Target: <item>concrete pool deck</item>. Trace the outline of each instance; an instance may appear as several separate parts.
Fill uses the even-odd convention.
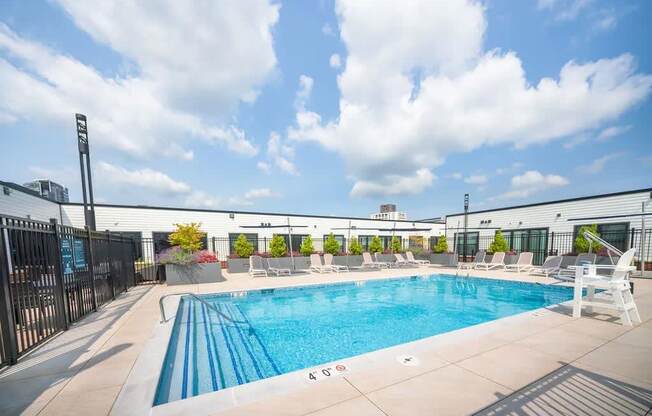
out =
[[[652,404],[652,280],[635,279],[635,297],[644,323],[633,328],[620,325],[612,313],[597,313],[577,319],[572,318],[570,307],[558,306],[526,313],[357,357],[352,362],[366,360],[367,364],[355,366],[343,376],[310,384],[300,383],[281,394],[256,395],[239,401],[240,405],[219,412],[207,398],[202,398],[200,410],[189,400],[175,402],[178,413],[236,415],[357,415],[483,414],[490,415],[513,414],[647,414]],[[182,292],[209,293],[439,273],[456,274],[454,269],[432,269],[423,267],[364,272],[303,275],[252,279],[245,274],[226,275],[227,281],[219,283],[168,287],[164,285],[136,287],[75,325],[23,359],[16,365],[0,372],[0,415],[93,415],[124,414],[125,402],[118,400],[137,361],[159,325],[158,299],[165,294]],[[471,271],[469,275],[549,284],[555,280],[501,271]],[[415,357],[419,365],[403,365],[396,360],[396,355],[404,352]]]

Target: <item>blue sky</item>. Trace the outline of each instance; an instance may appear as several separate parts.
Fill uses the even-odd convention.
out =
[[[99,202],[365,216],[385,202],[394,202],[414,220],[460,211],[464,192],[470,192],[472,210],[652,186],[652,150],[649,135],[652,54],[649,46],[652,3],[590,0],[489,1],[450,1],[445,8],[426,3],[330,2],[211,2],[191,8],[171,2],[126,2],[120,8],[88,2],[4,0],[0,9],[0,179],[21,183],[36,177],[50,177],[69,186],[72,200],[81,200],[73,113],[88,114],[96,196]]]

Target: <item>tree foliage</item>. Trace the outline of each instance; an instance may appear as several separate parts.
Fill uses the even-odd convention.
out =
[[[299,250],[302,255],[306,256],[310,256],[314,251],[313,243],[312,238],[309,234],[302,242]]]
[[[361,255],[363,250],[361,245],[358,240],[357,237],[352,237],[349,244],[349,250],[350,254],[355,255]]]
[[[383,249],[382,241],[381,240],[379,236],[374,236],[369,244],[369,250],[372,254],[375,253],[382,253]]]
[[[341,250],[340,244],[335,237],[333,233],[330,233],[324,242],[324,251],[325,253],[329,253],[335,255],[339,254]]]
[[[397,236],[393,236],[391,240],[391,242],[390,246],[393,253],[398,253],[402,252],[402,244],[401,240],[402,239]]]
[[[175,224],[176,230],[169,235],[168,241],[173,246],[178,246],[183,250],[187,252],[194,252],[202,249],[203,245],[202,240],[205,235],[205,233],[200,230],[201,223],[190,223],[188,224]]]
[[[252,243],[248,240],[244,234],[240,234],[236,240],[234,244],[234,248],[237,255],[241,258],[246,258],[252,255],[254,251],[254,247]]]
[[[574,244],[575,251],[578,253],[587,253],[590,251],[596,254],[602,247],[602,245],[596,242],[587,240],[584,236],[584,232],[588,231],[595,235],[599,237],[600,235],[597,229],[597,224],[581,226],[575,239]]]
[[[272,257],[282,257],[286,255],[287,251],[287,246],[284,239],[281,235],[275,234],[272,238],[270,245],[270,253]]]
[[[447,240],[445,235],[441,235],[438,239],[436,244],[433,248],[433,252],[436,253],[447,253],[448,251],[448,247]]]
[[[490,245],[488,250],[492,253],[503,252],[509,251],[509,247],[507,242],[499,229],[495,231],[494,239]]]

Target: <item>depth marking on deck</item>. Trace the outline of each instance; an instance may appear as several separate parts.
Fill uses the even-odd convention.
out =
[[[336,365],[325,367],[320,368],[305,373],[306,379],[311,382],[314,382],[331,378],[343,375],[349,371],[349,369],[346,365],[342,364],[334,364]]]

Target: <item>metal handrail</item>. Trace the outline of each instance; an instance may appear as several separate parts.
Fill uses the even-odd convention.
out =
[[[607,253],[609,257],[612,264],[615,264],[611,254],[613,252],[619,257],[623,255],[623,252],[609,243],[605,240],[598,236],[586,230],[583,234],[585,239],[593,241],[598,243],[607,249]],[[592,248],[592,244],[589,244],[589,254]]]
[[[160,323],[164,323],[168,321],[165,316],[164,304],[164,300],[168,297],[175,296],[189,296],[195,299],[225,319],[235,324],[246,324],[250,326],[250,323],[246,321],[241,321],[235,320],[227,315],[223,313],[216,308],[211,304],[202,299],[194,293],[186,292],[179,293],[167,294],[163,296],[159,299],[159,306],[161,315],[161,319]]]

